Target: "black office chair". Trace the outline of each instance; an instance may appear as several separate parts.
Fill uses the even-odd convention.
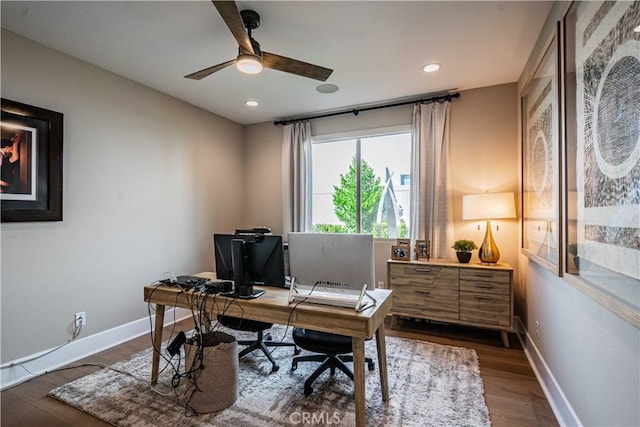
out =
[[[240,351],[238,357],[240,358],[256,350],[261,350],[266,356],[272,364],[272,373],[278,371],[279,367],[267,347],[294,347],[294,354],[299,355],[300,351],[295,343],[272,341],[270,333],[264,334],[265,331],[271,328],[274,324],[259,321],[251,320],[228,316],[219,315],[218,320],[221,324],[229,328],[242,331],[252,332],[256,332],[258,335],[256,340],[246,340],[238,341],[239,346],[248,346]]]
[[[352,381],[354,378],[353,373],[345,364],[345,362],[353,362],[353,356],[347,354],[352,352],[352,338],[348,336],[334,334],[316,331],[300,328],[294,328],[292,334],[294,343],[303,349],[320,354],[294,357],[292,362],[291,371],[297,369],[297,363],[310,361],[319,362],[323,362],[311,375],[305,382],[304,387],[304,394],[307,396],[313,392],[312,384],[325,370],[330,369],[330,374],[334,376],[336,368],[344,372]],[[364,358],[369,370],[373,370],[375,366],[372,358]]]

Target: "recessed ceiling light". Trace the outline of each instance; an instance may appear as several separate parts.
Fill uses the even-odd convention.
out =
[[[640,25],[638,25],[638,26],[634,28],[634,32],[640,33]]]
[[[440,69],[441,65],[437,63],[431,63],[423,66],[422,69],[425,72],[434,72]]]
[[[317,85],[316,90],[320,93],[325,93],[323,94],[333,93],[338,91],[338,86],[333,84],[322,84],[318,86]]]
[[[251,107],[257,107],[259,104],[259,102],[254,100],[247,100],[246,102],[245,100],[245,105]]]

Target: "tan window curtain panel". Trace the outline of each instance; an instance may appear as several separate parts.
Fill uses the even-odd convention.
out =
[[[417,104],[414,109],[412,134],[411,195],[410,229],[412,244],[418,239],[431,240],[431,258],[448,258],[451,252],[450,247],[453,242],[453,217],[449,151],[450,102],[446,101],[442,103]]]

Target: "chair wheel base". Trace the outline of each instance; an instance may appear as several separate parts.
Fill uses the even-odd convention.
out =
[[[279,366],[277,365],[273,365],[271,371],[271,373],[274,373],[278,371],[279,370]]]
[[[299,355],[301,353],[301,349],[300,349],[297,347],[295,347],[294,350],[294,355]]]
[[[369,371],[373,371],[375,369],[375,365],[373,361],[369,361],[367,365],[368,365],[368,369]]]
[[[292,362],[292,365],[290,370],[293,371],[295,371],[297,368],[297,362]]]
[[[309,396],[313,391],[313,388],[311,387],[305,387],[304,390],[304,394],[305,396]]]

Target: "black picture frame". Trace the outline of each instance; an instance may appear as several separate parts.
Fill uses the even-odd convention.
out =
[[[12,168],[11,181],[2,180],[2,190],[0,194],[1,222],[62,221],[63,165],[63,114],[53,111],[2,98],[0,128],[2,139],[17,139],[19,156],[17,168]],[[2,165],[9,164],[9,160],[2,159]]]

